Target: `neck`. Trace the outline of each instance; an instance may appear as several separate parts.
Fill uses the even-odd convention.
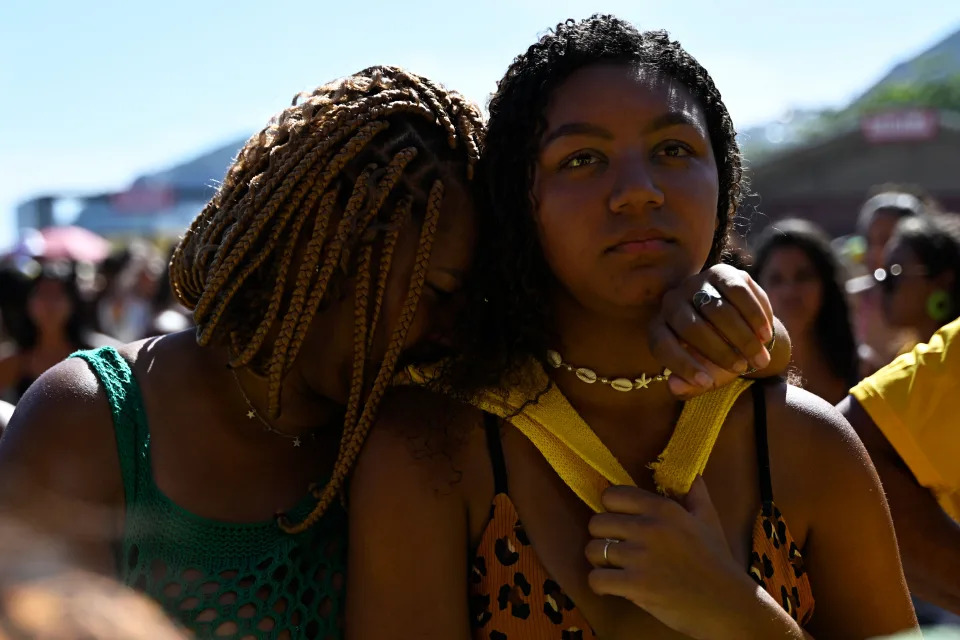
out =
[[[655,311],[628,319],[604,317],[578,306],[563,305],[557,309],[558,343],[555,347],[565,362],[575,367],[585,367],[594,371],[599,377],[614,378],[623,377],[632,380],[642,376],[653,377],[662,372],[664,366],[655,359],[649,348],[647,330]],[[602,409],[614,409],[640,406],[648,407],[652,404],[675,404],[676,400],[664,382],[653,382],[645,389],[621,392],[601,383],[587,384],[578,379],[574,373],[561,369],[551,371],[552,377],[559,388],[575,406],[592,406]]]
[[[69,340],[66,336],[62,329],[54,330],[46,330],[41,327],[37,327],[37,331],[36,340],[34,348],[39,351],[61,351],[71,349],[73,345],[71,345]]]
[[[232,406],[237,415],[245,418],[251,409],[259,416],[252,419],[259,423],[261,419],[278,432],[294,437],[314,434],[338,432],[342,427],[342,406],[306,387],[297,366],[287,373],[281,385],[281,409],[279,417],[271,418],[268,412],[268,399],[269,387],[267,378],[259,375],[245,366],[231,372],[225,370],[228,385],[227,394],[234,398]],[[228,359],[224,350],[222,354],[224,363]],[[281,437],[274,433],[269,436],[277,438]]]

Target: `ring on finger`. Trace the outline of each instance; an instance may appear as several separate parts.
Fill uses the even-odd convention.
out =
[[[708,304],[719,302],[723,298],[714,287],[705,284],[702,288],[695,292],[692,298],[692,303],[697,312],[700,312],[702,308]]]
[[[616,539],[607,538],[604,545],[603,550],[603,557],[604,563],[606,567],[612,567],[613,565],[610,560],[608,554],[609,549],[611,545],[620,541]]]

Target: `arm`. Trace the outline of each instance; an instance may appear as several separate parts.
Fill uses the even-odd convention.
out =
[[[862,445],[851,428],[836,411],[821,399],[799,389],[788,388],[786,405],[771,413],[771,423],[784,426],[771,441],[775,486],[788,487],[787,500],[779,505],[789,520],[791,513],[807,513],[809,518],[804,553],[806,567],[816,601],[816,609],[808,631],[817,638],[868,638],[890,634],[915,627],[916,622],[904,579],[889,511],[875,471]]]
[[[960,615],[960,526],[940,506],[931,492],[919,484],[887,439],[855,398],[847,397],[837,408],[851,424],[864,443],[877,470],[889,501],[903,558],[904,567],[911,590],[919,597]]]
[[[470,637],[467,592],[468,537],[466,508],[458,485],[449,482],[451,460],[445,457],[442,462],[417,452],[419,439],[408,437],[392,423],[414,412],[400,412],[389,406],[381,409],[381,421],[370,434],[351,480],[349,506],[349,544],[346,630],[349,640],[388,640],[399,636],[430,640],[466,640]],[[434,473],[442,463],[446,465],[446,474]]]
[[[116,568],[111,545],[117,538],[122,511],[122,484],[110,410],[95,377],[84,362],[71,358],[44,373],[21,400],[0,443],[0,512],[17,524],[49,538],[62,547],[66,561],[105,574],[115,574]]]

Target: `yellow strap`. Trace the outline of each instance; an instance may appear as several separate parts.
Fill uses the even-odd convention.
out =
[[[651,466],[658,491],[669,495],[684,496],[688,492],[696,476],[703,473],[719,433],[730,411],[739,397],[754,381],[738,378],[725,386],[702,395],[686,403],[672,435],[664,451]]]
[[[532,442],[564,482],[595,512],[602,512],[601,493],[611,485],[636,486],[632,478],[555,385],[533,402],[524,394],[514,391],[505,396],[496,392],[482,392],[471,403],[478,408],[507,420]],[[651,465],[658,490],[669,495],[683,496],[687,493],[695,477],[703,472],[719,432],[730,410],[739,396],[753,381],[738,378],[729,385],[702,395],[686,403],[668,445],[655,463]],[[408,382],[422,384],[431,377],[428,372],[411,368],[406,371]]]

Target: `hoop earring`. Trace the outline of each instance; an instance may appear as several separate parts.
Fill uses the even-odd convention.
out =
[[[942,323],[950,317],[952,305],[952,299],[950,294],[944,290],[937,290],[928,297],[926,305],[926,310],[929,317],[935,321]]]

